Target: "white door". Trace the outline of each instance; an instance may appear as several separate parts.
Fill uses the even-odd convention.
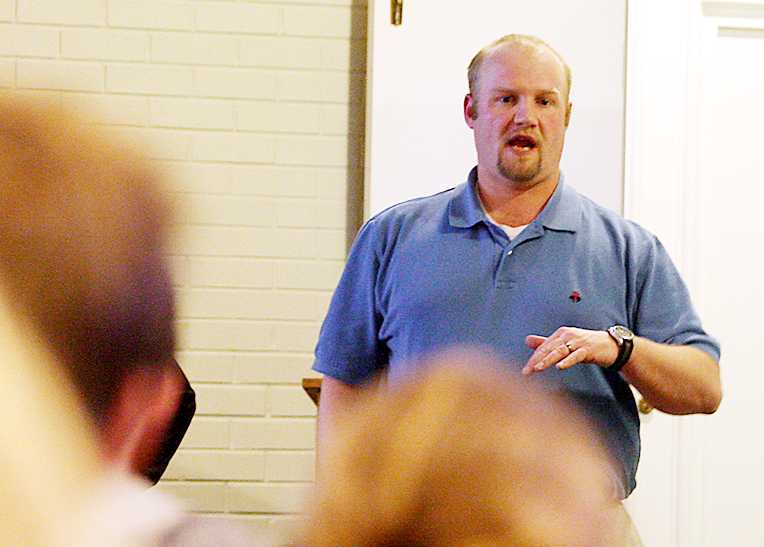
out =
[[[669,501],[666,540],[647,545],[764,547],[764,527],[760,521],[764,508],[761,493],[764,488],[764,443],[759,434],[764,373],[757,335],[750,335],[750,325],[755,325],[764,306],[764,291],[760,281],[764,263],[759,250],[764,235],[760,210],[764,189],[761,183],[761,129],[764,125],[764,77],[760,68],[764,52],[764,2],[702,2],[698,0],[647,0],[629,3],[629,77],[627,127],[627,214],[661,234],[685,274],[707,328],[722,341],[722,376],[725,394],[721,409],[712,417],[671,418],[673,433],[657,445],[660,451],[667,447],[674,478],[662,488]],[[638,487],[633,514],[640,520],[654,498]],[[643,429],[648,437],[656,432],[653,427]],[[646,455],[653,459],[656,454],[652,447]],[[661,518],[653,513],[648,521]],[[650,477],[657,471],[649,466]]]
[[[722,374],[726,398],[714,420],[708,420],[704,446],[704,512],[702,546],[726,545],[764,547],[764,500],[764,438],[761,434],[762,406],[764,402],[764,352],[761,348],[763,337],[755,332],[764,308],[764,183],[762,135],[764,128],[764,19],[729,20],[709,16],[712,32],[707,37],[704,71],[704,121],[700,170],[703,196],[702,259],[700,278],[706,296],[705,305],[709,323],[723,342]]]
[[[515,0],[472,0],[468,3],[433,0],[404,0],[403,25],[392,26],[389,0],[371,0],[369,4],[369,73],[367,112],[366,217],[405,199],[430,194],[455,186],[464,180],[475,159],[472,135],[462,120],[462,99],[467,90],[466,69],[473,54],[486,43],[508,33],[534,34],[546,40],[566,58],[573,71],[573,114],[562,165],[570,184],[603,205],[621,212],[623,195],[624,121],[626,30],[626,0],[606,0],[526,2]],[[646,545],[659,547],[677,544],[672,538],[675,531],[674,418],[654,413],[643,421],[643,459],[638,477],[638,494],[629,504]]]

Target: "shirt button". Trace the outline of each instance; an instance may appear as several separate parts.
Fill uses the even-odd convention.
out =
[[[510,250],[507,252],[507,256],[511,256],[513,252],[514,251]]]

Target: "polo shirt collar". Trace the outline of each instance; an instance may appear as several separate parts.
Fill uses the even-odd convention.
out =
[[[580,197],[574,189],[565,184],[564,175],[561,173],[559,182],[553,194],[534,222],[552,230],[574,232],[578,229],[581,221],[581,208]],[[470,171],[467,181],[454,189],[454,194],[449,203],[449,222],[452,227],[469,228],[480,222],[488,222],[477,195],[477,166]]]
[[[558,231],[576,232],[581,223],[582,207],[580,195],[571,187],[566,184],[564,174],[561,173],[558,184],[553,194],[538,216],[536,220],[546,228]]]
[[[473,167],[469,174],[467,181],[458,186],[454,190],[454,194],[449,203],[449,222],[452,227],[467,228],[472,227],[478,223],[487,221],[484,213],[478,198],[476,185],[477,181],[477,167]]]

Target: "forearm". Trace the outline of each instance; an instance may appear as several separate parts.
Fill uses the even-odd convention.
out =
[[[317,458],[318,466],[320,470],[322,448],[333,439],[338,420],[351,411],[352,407],[362,394],[363,388],[342,382],[326,375],[322,381],[318,419],[317,450]]]
[[[661,344],[642,337],[635,337],[633,349],[630,359],[620,372],[624,378],[637,389],[651,405],[662,411],[673,414],[712,413],[718,408],[721,398],[720,376],[718,363],[705,352],[690,346]],[[614,339],[605,331],[589,330],[572,327],[561,327],[549,337],[531,335],[526,338],[526,344],[535,350],[523,369],[524,374],[535,374],[554,366],[562,370],[583,364],[594,364],[606,369],[614,363],[618,354],[618,347]]]
[[[700,350],[690,346],[660,344],[644,338],[635,337],[633,353],[627,364],[622,368],[621,373],[625,380],[635,387],[650,404],[661,411],[672,414],[713,413],[718,407],[722,397],[719,365],[712,357]]]

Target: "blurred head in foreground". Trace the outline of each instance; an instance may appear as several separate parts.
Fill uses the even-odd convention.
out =
[[[531,384],[503,374],[481,354],[451,353],[434,360],[418,378],[388,391],[368,395],[340,425],[336,443],[327,445],[320,461],[319,480],[304,541],[311,546],[352,545],[377,546],[412,545],[422,546],[507,545],[539,546],[552,545],[608,545],[611,530],[605,516],[614,503],[607,471],[608,456],[592,431],[569,404],[532,389]]]
[[[112,137],[60,110],[6,96],[0,98],[0,275],[12,306],[29,320],[66,372],[100,432],[101,445],[108,458],[115,457],[135,429],[136,410],[172,393],[158,378],[163,374],[158,364],[172,357],[175,343],[173,294],[164,252],[171,218],[170,207],[155,172],[136,153],[115,142]]]

